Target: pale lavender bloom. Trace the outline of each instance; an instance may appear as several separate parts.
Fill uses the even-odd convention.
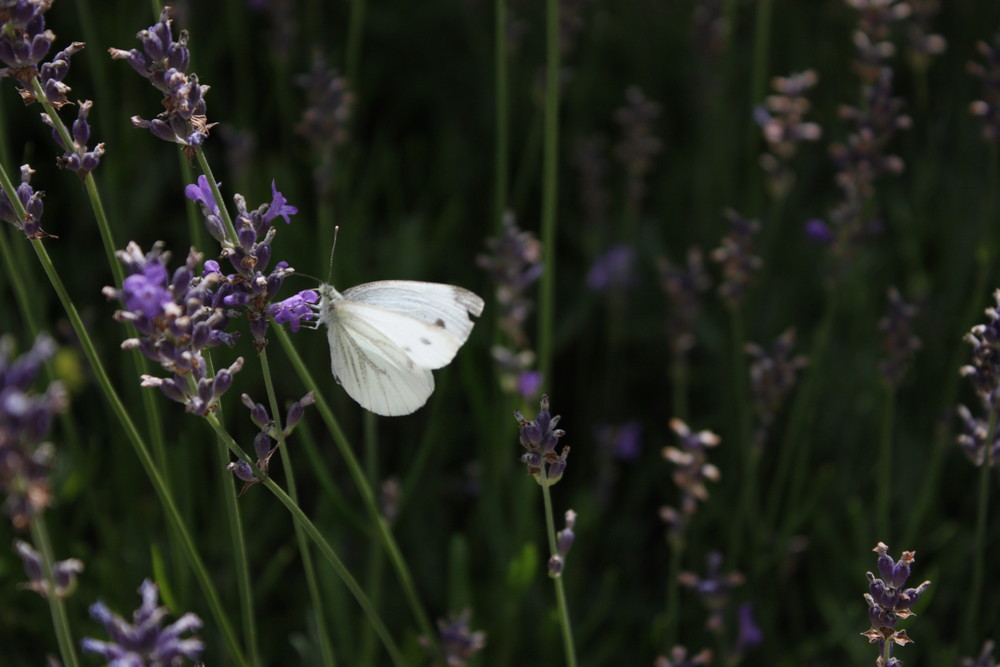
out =
[[[3,497],[3,510],[10,518],[15,529],[23,530],[29,527],[33,518],[51,504],[48,475],[54,450],[44,439],[55,416],[67,407],[67,394],[59,382],[50,383],[43,393],[36,393],[31,389],[40,374],[44,362],[55,354],[55,345],[51,338],[43,334],[38,336],[30,349],[18,357],[13,357],[13,340],[7,337],[0,338],[0,493]]]
[[[184,193],[187,198],[198,203],[203,207],[203,211],[206,215],[210,213],[218,214],[219,208],[207,178],[203,175],[199,175],[196,184],[188,184],[185,188]],[[221,182],[216,185],[221,187]]]
[[[993,293],[998,308],[988,308],[985,312],[989,321],[974,326],[963,339],[972,345],[972,360],[970,364],[962,367],[959,374],[969,378],[977,394],[989,410],[994,411],[1000,410],[1000,310],[1000,288]]]
[[[181,665],[184,660],[197,661],[204,648],[203,642],[196,638],[181,638],[184,634],[196,631],[202,626],[202,622],[194,613],[187,613],[171,624],[163,628],[163,622],[169,612],[168,608],[158,606],[158,588],[151,580],[145,579],[139,589],[143,604],[133,613],[133,622],[129,623],[113,612],[100,600],[90,607],[90,616],[104,625],[110,641],[85,638],[80,642],[83,650],[100,656],[116,667],[153,667]]]
[[[762,105],[754,110],[754,120],[761,128],[761,133],[768,146],[768,152],[761,155],[760,163],[767,176],[771,194],[777,199],[784,199],[794,183],[795,175],[789,164],[796,154],[800,143],[807,141],[817,141],[822,133],[819,124],[803,120],[811,105],[805,93],[818,82],[818,76],[814,70],[808,70],[786,77],[775,77],[770,81],[775,93],[766,97]]]
[[[723,276],[718,289],[720,296],[732,307],[738,306],[742,301],[752,281],[753,275],[759,271],[762,265],[762,260],[754,254],[756,237],[761,229],[758,221],[744,218],[734,210],[728,209],[724,212],[730,223],[730,233],[723,238],[721,246],[712,251],[711,258],[722,266]]]
[[[720,473],[716,466],[708,462],[707,455],[709,449],[717,446],[721,441],[718,435],[710,431],[693,432],[682,420],[674,418],[670,422],[670,427],[680,439],[680,447],[669,446],[663,449],[663,457],[676,466],[672,478],[682,494],[681,511],[684,517],[691,517],[696,513],[699,502],[705,502],[709,496],[705,483],[709,481],[718,481]]]
[[[607,424],[599,424],[595,429],[595,439],[604,447],[611,451],[616,459],[626,462],[634,461],[640,456],[642,448],[641,444],[642,430],[641,424],[633,419],[617,426]]]
[[[721,553],[712,550],[707,557],[706,574],[702,577],[694,573],[688,572],[681,572],[678,576],[679,582],[686,587],[693,589],[699,596],[709,612],[709,616],[706,622],[706,627],[713,632],[722,633],[725,628],[725,613],[728,609],[733,589],[744,583],[745,577],[739,572],[722,573],[721,568],[723,557]]]
[[[446,667],[464,667],[473,656],[484,648],[486,644],[486,633],[482,631],[472,631],[470,627],[471,610],[465,609],[459,614],[449,614],[447,619],[437,619],[441,647],[444,654],[445,663]],[[426,638],[421,637],[420,642],[425,648],[430,645]]]
[[[975,418],[967,407],[960,404],[955,411],[961,423],[962,431],[957,437],[957,441],[964,454],[977,467],[985,465],[995,466],[1000,458],[1000,432],[995,432],[992,443],[987,442],[989,430],[987,422],[981,419]]]
[[[753,617],[753,603],[747,602],[740,605],[738,609],[738,617],[739,631],[736,648],[737,653],[741,654],[754,647],[760,645],[763,641],[763,633]]]
[[[627,244],[621,243],[613,246],[608,250],[597,257],[587,274],[586,280],[588,288],[598,292],[604,292],[614,290],[625,290],[633,288],[638,281],[635,272],[636,254],[634,248]]]
[[[14,540],[15,549],[22,560],[28,580],[27,584],[19,584],[23,588],[38,593],[41,597],[48,598],[50,589],[49,582],[44,578],[41,556],[30,544],[21,540]],[[84,569],[83,562],[76,558],[72,558],[52,563],[52,574],[56,598],[64,599],[70,597],[77,587],[77,577]]]
[[[517,383],[518,393],[524,398],[532,398],[536,396],[542,385],[543,380],[542,373],[538,371],[524,371],[518,377]]]
[[[978,658],[964,658],[962,661],[962,667],[997,667],[993,655],[995,644],[993,640],[985,641],[981,652]]]
[[[689,657],[687,649],[682,646],[676,646],[671,650],[669,658],[662,656],[658,657],[655,663],[655,667],[707,667],[711,665],[713,654],[709,649],[705,649],[695,655]]]

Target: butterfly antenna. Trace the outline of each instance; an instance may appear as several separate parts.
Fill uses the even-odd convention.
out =
[[[339,231],[339,225],[334,227],[334,232],[333,243],[331,249],[328,271],[327,282],[332,284],[332,275],[334,254],[338,235]]]

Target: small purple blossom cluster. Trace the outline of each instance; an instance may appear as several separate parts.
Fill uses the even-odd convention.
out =
[[[193,613],[186,613],[174,622],[164,627],[163,623],[169,612],[168,608],[158,606],[158,586],[147,578],[138,589],[142,599],[141,605],[133,614],[132,624],[115,614],[101,601],[94,603],[89,610],[92,618],[104,626],[110,641],[85,638],[80,643],[84,651],[98,655],[107,660],[109,664],[127,666],[179,665],[185,658],[196,662],[204,648],[203,642],[196,638],[182,638],[183,634],[197,631],[202,625],[202,621]]]
[[[687,648],[680,646],[676,646],[671,650],[669,658],[664,656],[659,656],[655,662],[655,667],[706,667],[711,664],[713,656],[711,650],[705,649],[694,655],[689,657]]]
[[[667,322],[667,335],[675,358],[684,359],[695,343],[695,330],[702,303],[702,294],[711,287],[711,282],[705,270],[702,251],[696,247],[690,247],[687,253],[685,266],[675,266],[663,257],[659,261],[660,285],[666,295],[669,305],[669,314]]]
[[[699,502],[705,502],[709,496],[705,483],[709,481],[717,481],[721,478],[719,469],[707,460],[708,450],[718,445],[721,441],[718,435],[710,431],[693,432],[682,420],[675,418],[670,421],[670,427],[680,439],[680,447],[668,446],[663,449],[663,457],[676,466],[672,476],[674,481],[681,493],[680,511],[672,507],[661,507],[659,516],[667,524],[668,538],[673,544],[681,540],[688,521],[697,511]]]
[[[51,7],[52,0],[12,0],[4,3],[0,10],[0,59],[6,66],[0,70],[0,78],[9,77],[15,80],[19,86],[18,91],[26,104],[35,102],[36,98],[31,85],[32,80],[37,76],[48,102],[57,109],[68,103],[67,95],[71,88],[62,81],[69,72],[70,58],[84,47],[83,43],[75,42],[55,55],[49,62],[39,65],[48,53],[51,45],[55,40],[55,34],[46,28],[44,13]]]
[[[78,102],[78,118],[72,123],[71,134],[73,141],[72,146],[67,146],[58,132],[55,128],[54,121],[45,113],[41,114],[42,120],[53,129],[53,137],[58,146],[65,152],[57,158],[57,166],[74,172],[83,178],[97,167],[105,151],[104,144],[99,142],[91,151],[87,145],[90,138],[90,127],[88,123],[88,118],[92,103],[89,99]]]
[[[896,658],[888,657],[891,652],[891,644],[902,646],[913,641],[907,636],[906,631],[895,627],[898,621],[912,616],[911,607],[930,585],[931,581],[925,581],[915,588],[904,588],[906,581],[909,577],[912,564],[915,560],[915,552],[903,551],[898,562],[893,560],[888,554],[888,546],[880,541],[873,550],[879,557],[877,563],[880,579],[871,572],[866,572],[869,583],[869,591],[863,595],[869,607],[870,629],[861,634],[869,639],[869,643],[878,644],[878,667],[898,667],[903,663]]]
[[[48,598],[52,588],[44,574],[41,555],[29,544],[21,540],[15,540],[14,546],[23,563],[28,581],[19,587],[35,592],[44,598]],[[52,574],[55,596],[60,599],[67,599],[76,589],[78,576],[84,569],[84,563],[75,557],[52,563]]]
[[[276,430],[276,424],[271,418],[263,404],[255,403],[248,394],[242,394],[241,399],[243,403],[250,411],[251,419],[260,430],[254,439],[254,449],[257,467],[264,475],[268,474],[270,460],[281,441],[287,439],[303,416],[305,408],[315,402],[314,394],[310,391],[300,399],[289,406],[285,416],[284,426],[280,433]],[[263,479],[257,477],[253,468],[247,461],[240,460],[229,464],[227,468],[238,478],[246,483],[240,494]]]
[[[155,136],[166,141],[183,145],[190,156],[192,148],[203,144],[212,126],[207,122],[205,96],[210,86],[200,84],[196,74],[186,74],[190,61],[190,54],[187,46],[188,36],[185,30],[181,31],[177,40],[173,38],[170,6],[165,6],[157,23],[137,34],[142,50],[137,49],[125,50],[114,48],[109,49],[112,59],[124,59],[144,78],[162,93],[164,110],[154,120],[145,120],[136,115],[132,119],[133,126],[148,129]]]
[[[978,467],[985,465],[992,467],[1000,460],[1000,434],[995,427],[992,434],[992,442],[990,442],[991,436],[987,421],[974,417],[970,410],[964,405],[959,405],[956,410],[962,430],[956,439],[959,446],[971,463]]]
[[[0,190],[0,219],[9,223],[22,232],[28,239],[40,239],[49,235],[41,229],[41,219],[44,207],[42,200],[44,192],[34,190],[30,184],[30,177],[34,172],[27,163],[20,167],[21,181],[16,190],[18,200],[25,211],[24,215],[20,215],[5,190]]]
[[[314,319],[316,315],[309,306],[320,299],[316,290],[304,290],[283,301],[272,303],[286,278],[295,272],[285,261],[277,262],[272,270],[265,274],[272,256],[272,243],[277,231],[272,225],[275,220],[282,218],[287,224],[298,209],[290,204],[272,181],[272,201],[253,210],[248,210],[244,198],[238,194],[234,196],[237,212],[234,225],[236,233],[235,243],[229,239],[219,208],[207,178],[201,175],[196,183],[186,186],[185,194],[188,198],[199,203],[209,232],[223,245],[221,259],[228,260],[235,273],[224,274],[218,261],[210,260],[205,263],[205,275],[215,275],[219,283],[218,293],[222,303],[228,308],[245,309],[254,343],[261,350],[265,344],[269,316],[281,324],[288,324],[292,331],[298,331],[302,323]]]
[[[993,44],[982,41],[977,44],[977,49],[985,61],[985,64],[970,61],[967,65],[967,69],[972,76],[979,80],[981,90],[979,99],[971,103],[970,110],[972,114],[982,119],[982,138],[991,143],[1000,141],[1000,32],[993,36]]]
[[[560,480],[565,471],[570,448],[564,445],[557,454],[556,449],[560,439],[566,434],[564,430],[555,428],[560,420],[560,416],[552,416],[549,410],[549,396],[543,395],[540,402],[540,410],[534,420],[528,420],[518,410],[513,413],[519,425],[519,436],[522,446],[527,450],[520,460],[527,465],[528,471],[540,485],[551,486]]]
[[[761,450],[770,432],[771,427],[787,396],[795,386],[800,372],[809,363],[803,355],[790,356],[795,343],[795,329],[788,329],[776,339],[769,351],[754,343],[747,343],[744,349],[751,356],[750,373],[751,400],[758,418],[752,441],[757,453]]]
[[[470,626],[471,616],[471,609],[466,609],[458,614],[450,613],[447,618],[438,618],[437,623],[441,646],[444,657],[444,664],[448,667],[465,667],[473,656],[486,646],[486,633],[482,631],[472,631]],[[422,636],[419,642],[426,647],[430,647],[430,643]]]
[[[880,76],[880,72],[885,66],[885,62],[895,54],[896,50],[891,40],[891,30],[894,23],[910,16],[911,6],[907,0],[846,0],[847,4],[859,11],[858,24],[853,36],[857,57],[855,68],[860,77],[869,83],[873,82]]]
[[[964,338],[972,347],[972,359],[970,364],[963,366],[960,370],[961,376],[969,378],[977,394],[990,413],[1000,410],[1000,309],[1000,288],[993,295],[998,307],[984,310],[989,321],[974,326]]]
[[[631,86],[625,92],[626,104],[615,112],[615,119],[621,128],[622,136],[615,148],[615,154],[624,167],[626,174],[626,197],[632,210],[637,210],[646,194],[645,180],[652,168],[654,159],[662,149],[662,141],[653,134],[653,124],[660,115],[661,104],[648,99],[639,86]]]
[[[509,339],[509,346],[496,345],[491,352],[498,364],[501,386],[507,391],[520,393],[521,397],[528,398],[536,395],[542,381],[541,374],[534,370],[535,356],[531,350],[524,326],[533,307],[533,303],[526,294],[527,289],[539,279],[543,270],[541,259],[541,244],[531,232],[520,230],[513,215],[509,213],[504,217],[503,228],[499,236],[486,241],[488,252],[478,255],[476,259],[478,266],[486,271],[496,286],[496,295],[500,308],[499,327]]]
[[[767,176],[770,192],[775,199],[784,199],[794,183],[795,173],[788,165],[797,153],[799,144],[805,141],[817,141],[822,133],[820,126],[813,122],[803,120],[811,105],[806,93],[819,81],[815,70],[806,70],[786,77],[773,77],[770,85],[775,92],[765,98],[764,102],[754,110],[754,120],[759,125],[768,149],[760,158],[760,164]]]
[[[754,255],[756,237],[760,231],[760,223],[756,220],[748,220],[732,209],[726,209],[725,214],[730,222],[730,233],[722,239],[722,245],[711,252],[710,258],[722,266],[723,277],[718,286],[719,295],[730,307],[735,308],[741,303],[752,281],[753,275],[759,271],[763,263],[760,257]]]
[[[348,141],[348,127],[355,102],[355,96],[344,76],[326,66],[322,53],[317,52],[313,59],[311,71],[296,78],[297,83],[305,89],[307,104],[295,131],[306,139],[320,158],[314,174],[316,182],[324,199],[332,193],[333,177],[338,149]]]
[[[29,351],[13,359],[13,340],[6,337],[0,339],[0,491],[4,495],[3,511],[10,518],[15,529],[22,530],[28,528],[33,518],[51,504],[48,475],[54,450],[44,439],[54,417],[67,407],[67,394],[58,382],[50,383],[43,393],[33,393],[32,387],[40,374],[44,362],[55,353],[55,345],[49,337],[40,334]]]
[[[883,346],[886,356],[878,365],[878,369],[888,385],[893,388],[897,386],[911,363],[914,355],[921,346],[920,339],[913,335],[913,321],[917,313],[916,307],[905,302],[896,287],[890,287],[888,291],[888,312],[878,323],[879,330],[883,335]]]
[[[548,573],[550,577],[555,578],[561,576],[565,563],[565,559],[569,552],[575,539],[574,529],[577,516],[576,512],[571,509],[566,511],[564,517],[565,521],[565,525],[564,529],[557,532],[556,537],[557,553],[551,555],[548,562],[547,567]]]
[[[637,259],[634,247],[626,243],[618,243],[599,255],[591,266],[586,277],[586,282],[589,289],[601,293],[626,291],[632,289],[638,282],[635,266]]]
[[[243,358],[211,375],[203,350],[223,344],[232,347],[239,334],[225,332],[234,313],[229,310],[219,289],[220,277],[206,267],[201,275],[195,274],[202,257],[192,249],[185,263],[170,275],[167,269],[168,256],[159,242],[146,254],[133,242],[116,254],[129,272],[120,289],[106,287],[103,292],[107,298],[121,300],[124,309],[115,312],[115,319],[132,324],[140,337],[126,339],[122,344],[123,349],[137,348],[148,358],[158,363],[173,376],[168,378],[142,375],[142,387],[159,387],[166,396],[185,405],[187,411],[201,416],[214,411],[218,399],[231,387],[233,375],[242,368]]]
[[[717,551],[710,551],[706,558],[706,572],[703,577],[691,572],[680,572],[677,577],[682,586],[692,589],[700,597],[709,614],[705,627],[714,633],[721,634],[725,632],[725,614],[730,606],[733,590],[745,582],[745,576],[735,571],[725,574],[721,570],[723,555]]]

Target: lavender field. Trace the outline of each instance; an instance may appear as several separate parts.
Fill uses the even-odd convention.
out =
[[[395,0],[223,0],[211,2],[0,0],[0,497],[0,665],[196,665],[808,667],[841,665],[995,667],[1000,510],[996,507],[1000,408],[1000,4],[927,0]]]

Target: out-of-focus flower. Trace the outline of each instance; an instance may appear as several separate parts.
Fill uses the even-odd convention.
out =
[[[66,408],[68,396],[59,382],[50,383],[43,393],[34,393],[31,388],[40,374],[43,363],[54,355],[55,349],[53,341],[47,335],[39,335],[30,350],[13,359],[13,340],[7,337],[0,338],[0,492],[3,496],[3,512],[9,516],[15,529],[24,530],[29,526],[33,518],[51,504],[48,476],[54,447],[44,439],[55,416]]]
[[[314,56],[310,71],[297,77],[296,82],[306,91],[306,107],[295,131],[307,140],[320,160],[314,171],[314,178],[323,196],[329,196],[333,189],[338,150],[349,140],[348,128],[356,97],[346,78],[333,69],[327,67],[322,52],[317,52]]]
[[[976,658],[964,658],[962,661],[962,667],[997,667],[993,655],[995,644],[993,640],[985,641],[980,655]]]
[[[610,451],[616,459],[627,462],[636,460],[641,453],[642,426],[638,421],[630,420],[621,425],[599,424],[594,430],[595,438],[601,447]]]
[[[940,0],[907,0],[912,10],[911,18],[907,26],[907,35],[909,46],[909,58],[915,70],[926,70],[934,56],[944,53],[947,49],[947,40],[939,34],[930,32],[930,23],[940,10]]]
[[[597,292],[604,292],[616,290],[628,290],[635,286],[637,279],[635,272],[636,253],[633,247],[624,243],[615,245],[597,257],[588,272],[586,279],[587,287]]]
[[[688,657],[688,652],[686,648],[682,646],[676,646],[671,650],[669,658],[662,656],[658,657],[655,663],[655,667],[706,667],[711,664],[713,654],[709,649],[705,649],[693,656]]]
[[[977,467],[985,465],[995,466],[1000,458],[1000,432],[994,429],[992,442],[988,442],[989,437],[989,430],[988,423],[984,420],[975,418],[967,407],[960,404],[955,411],[961,423],[962,431],[957,437],[957,441],[964,454]]]
[[[997,308],[990,307],[985,312],[989,321],[974,326],[963,339],[972,345],[972,358],[971,363],[962,367],[959,373],[964,377],[969,378],[977,394],[990,411],[1000,410],[1000,313]],[[1000,288],[993,295],[998,307],[1000,307]]]
[[[744,583],[745,578],[740,572],[721,573],[721,566],[723,558],[721,553],[713,551],[708,554],[706,573],[703,577],[691,572],[681,572],[678,576],[679,582],[686,587],[693,589],[699,596],[709,612],[709,616],[706,622],[706,627],[713,632],[722,633],[725,628],[725,613],[729,606],[733,589]]]
[[[993,45],[981,41],[977,45],[977,49],[985,61],[985,65],[970,61],[967,65],[967,71],[980,81],[981,90],[979,99],[971,103],[970,110],[972,114],[982,119],[982,135],[985,140],[992,143],[1000,140],[1000,32],[993,36]]]
[[[279,433],[264,404],[254,402],[248,394],[241,394],[241,401],[250,411],[251,419],[260,430],[253,441],[257,467],[265,477],[269,471],[269,462],[280,443],[288,438],[302,418],[305,408],[315,403],[315,395],[310,391],[300,399],[294,402],[288,407],[283,428]],[[227,468],[238,478],[246,483],[240,492],[240,496],[252,485],[262,481],[255,473],[253,467],[242,459],[228,464]]]
[[[789,164],[796,154],[800,143],[807,141],[818,141],[822,132],[818,124],[803,120],[811,105],[805,94],[819,81],[815,70],[806,70],[786,77],[776,77],[770,80],[774,93],[765,98],[763,104],[754,110],[754,119],[761,128],[761,132],[769,151],[761,155],[760,164],[767,175],[771,194],[777,199],[784,199],[794,183],[795,175]]]
[[[484,648],[486,644],[486,633],[482,631],[472,631],[470,627],[471,609],[465,609],[459,614],[449,614],[447,618],[437,620],[439,635],[446,667],[464,667],[473,656]],[[419,641],[424,647],[429,647],[430,643],[422,636]]]
[[[795,342],[795,331],[789,328],[778,337],[769,351],[751,342],[745,345],[745,350],[752,358],[750,369],[750,388],[754,409],[757,414],[759,421],[754,434],[753,443],[758,452],[766,440],[771,427],[787,396],[797,381],[799,373],[808,363],[804,356],[790,356]]]
[[[916,306],[905,303],[895,286],[888,289],[888,312],[879,322],[878,327],[883,336],[883,348],[886,356],[878,365],[878,369],[889,386],[896,387],[912,361],[914,354],[920,347],[920,341],[913,333],[913,320],[917,314]]]
[[[615,154],[626,170],[626,196],[633,211],[637,211],[646,193],[646,178],[652,168],[654,158],[658,155],[662,147],[662,142],[653,133],[653,124],[660,114],[661,104],[648,99],[638,86],[630,86],[626,91],[626,104],[615,112],[615,118],[622,130],[622,137],[615,149]]]
[[[184,659],[197,661],[205,646],[198,638],[182,638],[183,634],[196,631],[202,626],[202,621],[193,613],[187,613],[171,624],[164,627],[163,622],[169,612],[167,608],[158,606],[158,588],[151,580],[145,579],[139,589],[143,604],[133,613],[133,622],[129,623],[113,612],[100,600],[90,607],[90,617],[104,625],[110,641],[85,638],[80,643],[84,651],[96,654],[107,660],[110,665],[118,665],[130,667],[180,665]]]
[[[25,571],[28,578],[28,582],[19,586],[35,592],[46,599],[49,595],[50,586],[44,575],[41,556],[30,544],[21,540],[15,540],[14,546],[24,565]],[[76,557],[52,563],[52,572],[55,594],[57,598],[64,599],[70,596],[77,588],[77,577],[84,569],[83,562]]]
[[[659,261],[660,284],[667,297],[670,308],[667,321],[667,331],[673,354],[677,358],[684,358],[694,345],[697,318],[701,310],[701,296],[712,285],[704,269],[704,263],[701,250],[695,246],[688,250],[686,266],[675,266],[662,257]]]
[[[737,307],[742,301],[754,275],[762,265],[762,260],[755,253],[755,238],[761,229],[758,221],[745,219],[733,209],[728,209],[725,213],[730,222],[730,233],[722,239],[721,246],[713,250],[710,257],[722,266],[723,278],[719,285],[719,293],[723,300],[732,307]]]

